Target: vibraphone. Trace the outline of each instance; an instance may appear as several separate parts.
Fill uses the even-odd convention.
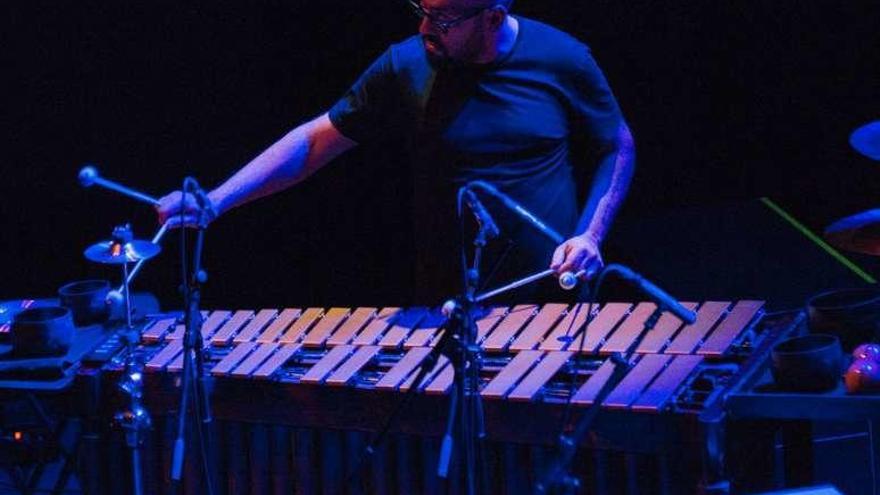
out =
[[[218,470],[220,493],[433,493],[454,489],[437,483],[434,470],[453,374],[451,364],[443,356],[420,383],[415,383],[417,368],[441,337],[442,316],[427,308],[297,308],[206,312],[201,332],[207,352],[206,371],[214,378],[212,400],[218,445],[209,462]],[[767,346],[789,330],[789,324],[763,318],[762,301],[685,303],[698,314],[696,322],[687,326],[666,312],[635,349],[634,366],[604,401],[596,427],[578,455],[575,472],[584,479],[588,493],[690,493],[723,469],[720,458],[725,443],[722,405],[725,393],[748,373],[756,346]],[[655,307],[654,303],[609,303],[594,306],[554,304],[488,308],[476,321],[482,356],[480,375],[487,440],[487,481],[492,493],[528,493],[558,436],[569,399],[576,414],[592,403],[614,368],[607,356],[627,350],[636,340]],[[146,358],[147,405],[158,424],[148,446],[146,480],[152,491],[166,491],[175,415],[161,416],[175,408],[182,361],[183,326],[175,318],[157,318],[146,325],[139,350]],[[351,484],[344,481],[363,447],[410,386],[418,390],[389,439]],[[581,339],[566,339],[587,324]]]

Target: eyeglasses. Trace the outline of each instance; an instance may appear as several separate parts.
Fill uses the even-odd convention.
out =
[[[419,20],[426,19],[442,33],[447,34],[450,29],[463,22],[475,17],[483,12],[488,7],[482,7],[471,13],[456,18],[448,19],[450,18],[443,19],[444,16],[429,12],[422,7],[418,0],[408,0],[408,3],[412,10]]]

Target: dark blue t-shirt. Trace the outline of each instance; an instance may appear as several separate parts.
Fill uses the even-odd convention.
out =
[[[493,63],[477,66],[434,66],[429,60],[419,35],[389,47],[331,109],[328,117],[342,134],[359,143],[377,142],[404,143],[414,163],[414,191],[417,244],[426,243],[433,252],[444,249],[456,252],[454,245],[444,241],[454,218],[454,193],[457,186],[477,178],[496,185],[564,235],[572,234],[580,214],[573,181],[569,151],[572,139],[587,140],[596,147],[615,140],[621,120],[620,110],[588,47],[568,34],[540,22],[517,16],[519,28],[513,48]],[[509,262],[512,273],[545,267],[555,246],[533,229],[500,210],[487,199],[505,234],[517,245]]]

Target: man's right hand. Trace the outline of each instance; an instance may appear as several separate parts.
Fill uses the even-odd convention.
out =
[[[187,227],[197,227],[199,222],[199,216],[201,211],[194,195],[188,192],[184,197],[181,191],[175,191],[159,199],[159,204],[156,208],[160,224],[164,224],[170,220],[169,227],[174,228],[183,225]],[[215,219],[219,213],[213,204],[205,213],[207,217],[208,224]],[[183,214],[181,220],[181,211]]]

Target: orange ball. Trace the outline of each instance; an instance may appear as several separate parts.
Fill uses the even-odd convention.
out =
[[[852,394],[875,391],[880,391],[880,363],[869,359],[857,359],[848,368],[844,376],[847,392]]]

